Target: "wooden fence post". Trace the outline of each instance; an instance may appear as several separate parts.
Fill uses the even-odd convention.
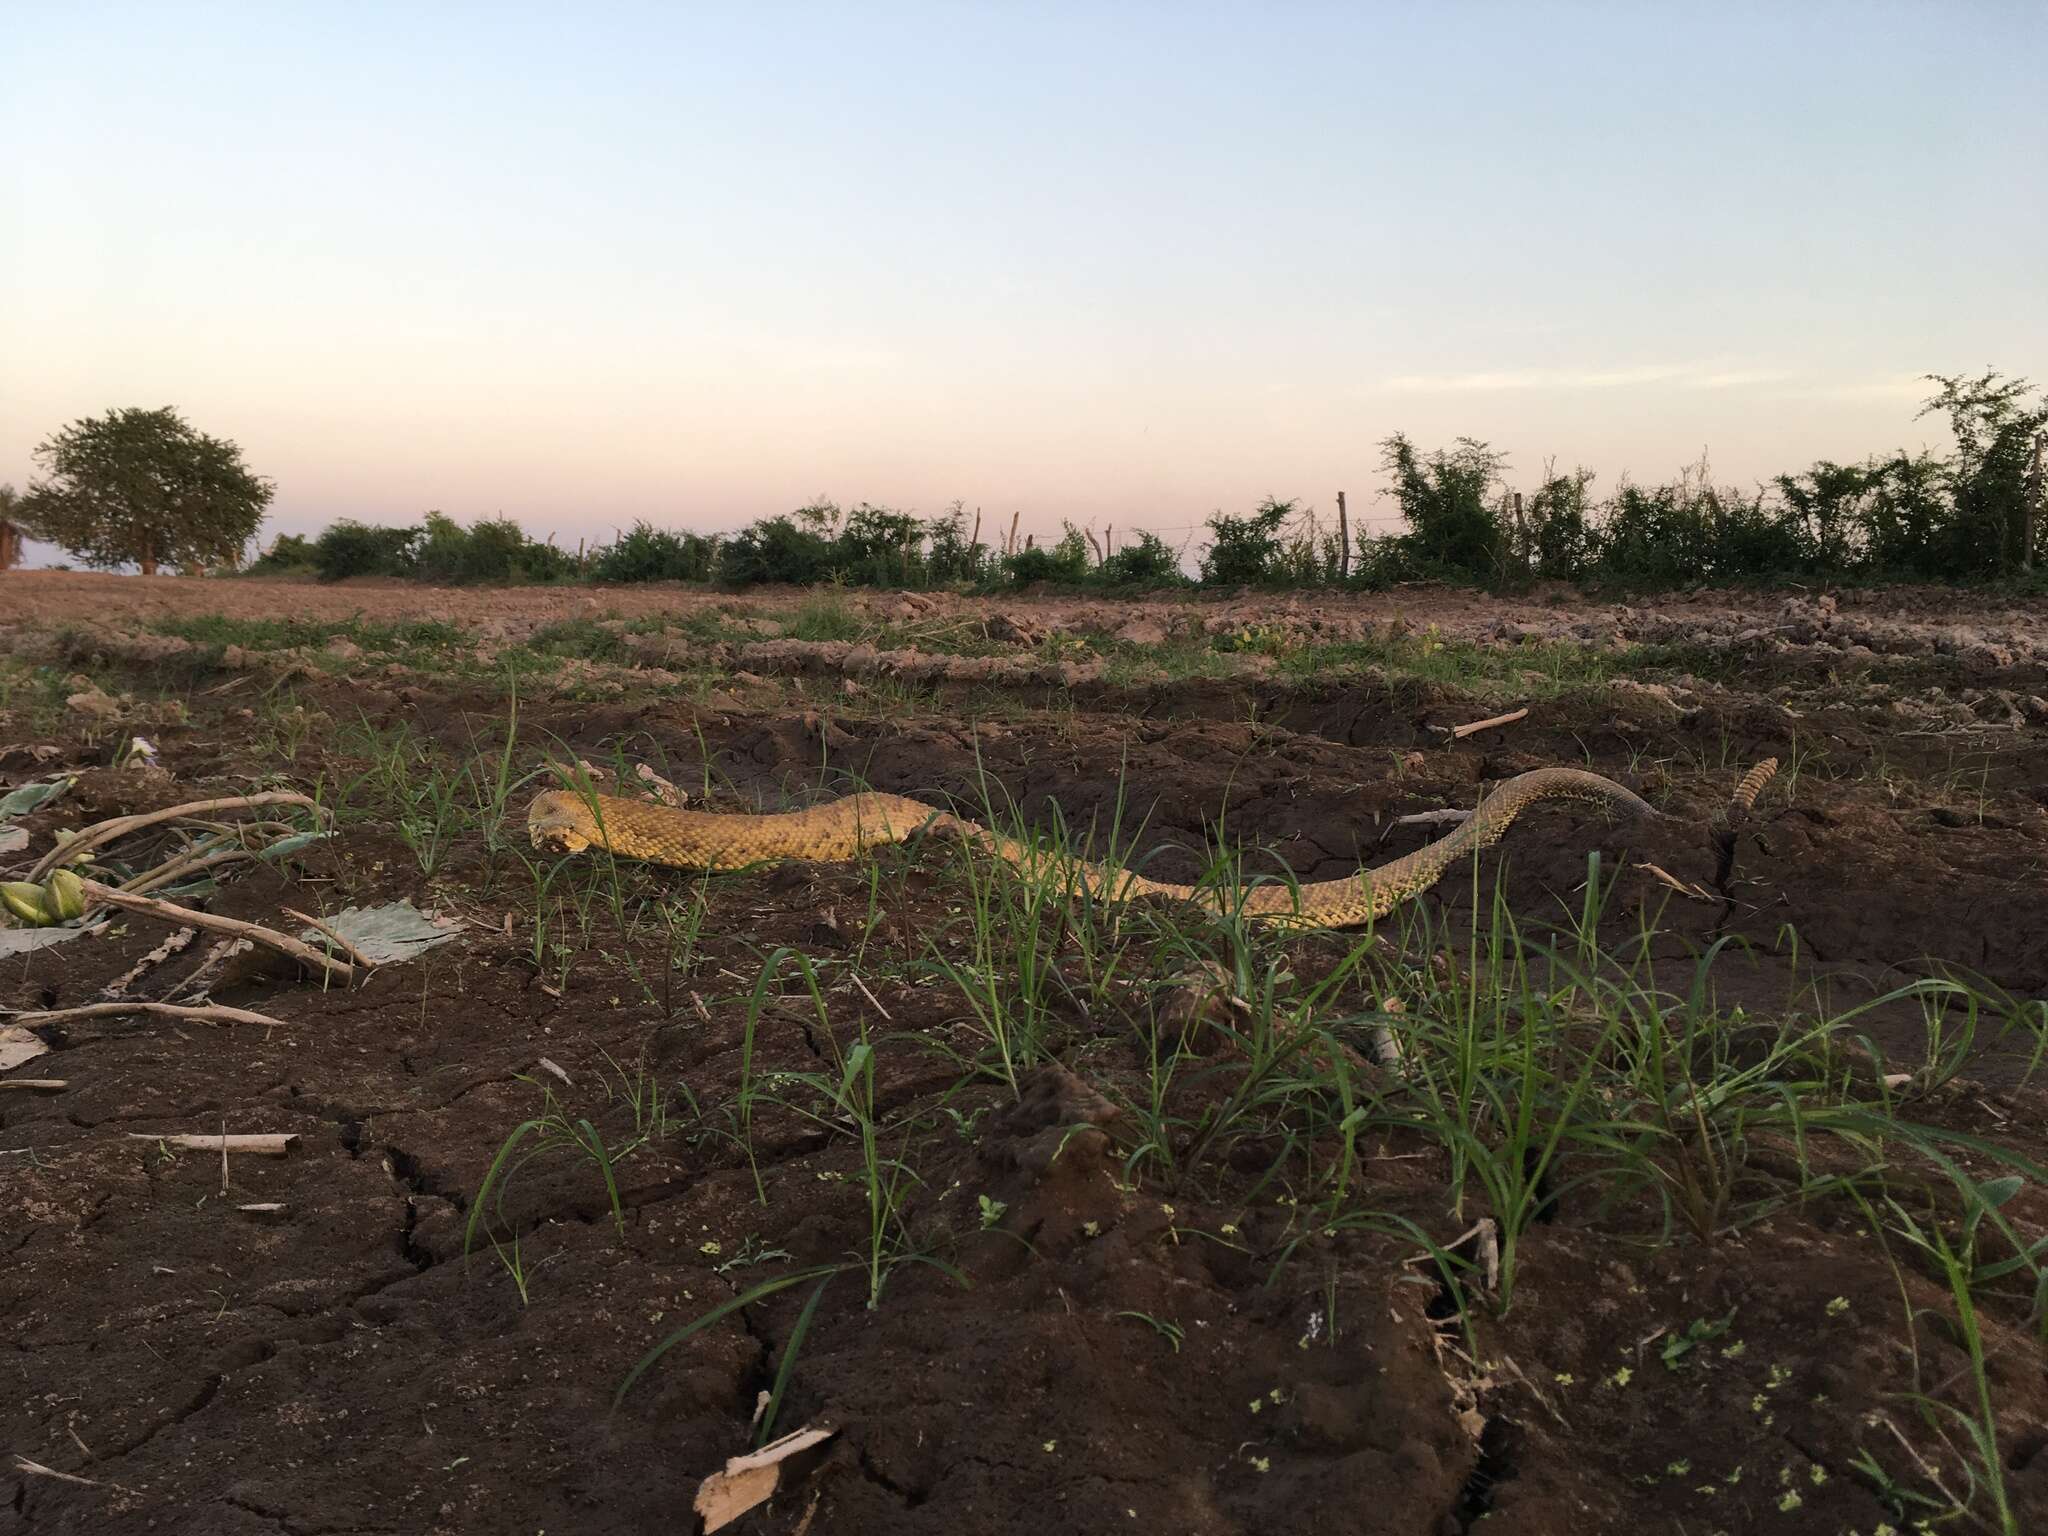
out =
[[[2020,547],[2020,567],[2022,571],[2030,571],[2032,567],[2035,526],[2043,518],[2048,502],[2044,502],[2044,494],[2048,494],[2048,481],[2044,481],[2044,445],[2048,445],[2048,433],[2036,433],[2026,507],[2023,513]]]
[[[1345,491],[1340,490],[1336,496],[1338,513],[1340,542],[1339,561],[1339,581],[1348,579],[1351,552],[1348,524],[1348,514]]]

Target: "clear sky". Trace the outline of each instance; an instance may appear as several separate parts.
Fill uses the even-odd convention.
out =
[[[1741,482],[1827,458],[1942,441],[1915,376],[1988,367],[2048,378],[2048,4],[1255,4],[199,5],[0,2],[0,481],[28,482],[33,443],[69,419],[116,405],[176,405],[278,482],[270,529],[502,512],[573,541],[636,518],[719,529],[823,495],[934,512],[956,497],[996,518],[1175,528],[1272,493],[1379,513],[1376,441],[1398,428],[1428,447],[1466,433],[1505,449],[1525,480],[1548,458],[1659,479],[1708,450],[1721,477]]]

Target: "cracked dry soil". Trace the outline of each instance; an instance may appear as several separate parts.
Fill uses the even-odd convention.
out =
[[[63,1094],[0,1094],[0,1302],[9,1390],[0,1396],[0,1532],[613,1532],[686,1529],[697,1483],[739,1450],[809,1293],[801,1286],[746,1307],[677,1348],[614,1408],[620,1379],[662,1334],[790,1265],[834,1261],[859,1244],[865,1223],[853,1143],[785,1114],[763,1113],[750,1159],[728,1137],[679,1133],[618,1165],[622,1227],[588,1162],[537,1158],[489,1215],[502,1242],[517,1237],[528,1299],[488,1243],[464,1256],[472,1201],[503,1139],[553,1091],[615,1146],[634,1134],[615,1063],[714,1105],[739,1084],[747,993],[764,952],[786,942],[843,960],[873,890],[863,869],[798,866],[713,882],[699,953],[677,981],[603,927],[560,989],[531,963],[531,881],[470,845],[431,882],[388,828],[356,824],[298,866],[226,886],[214,909],[249,919],[405,896],[464,916],[463,938],[344,992],[257,974],[217,995],[284,1020],[275,1031],[102,1018],[45,1031]],[[1096,1093],[1137,1071],[1126,1022],[1072,1010],[1060,1021],[1068,1064],[1030,1079],[1021,1103],[927,1050],[884,1050],[877,1093],[921,1179],[915,1217],[973,1285],[907,1265],[870,1311],[860,1275],[824,1292],[779,1419],[841,1428],[822,1468],[738,1526],[742,1532],[1286,1532],[1874,1531],[1888,1514],[1851,1464],[1912,1383],[1909,1342],[1951,1396],[1960,1355],[1952,1333],[1900,1315],[1941,1295],[1890,1267],[1841,1207],[1794,1208],[1735,1238],[1651,1249],[1603,1225],[1568,1191],[1524,1240],[1514,1308],[1478,1328],[1479,1363],[1464,1362],[1431,1268],[1388,1232],[1311,1233],[1276,1279],[1275,1256],[1303,1232],[1257,1156],[1179,1192],[1123,1179],[1123,1146]],[[1441,700],[1353,688],[1283,698],[1254,726],[1192,695],[1015,715],[972,732],[955,716],[840,717],[842,752],[876,788],[969,796],[985,770],[1034,817],[1056,802],[1071,823],[1114,804],[1120,760],[1158,843],[1195,846],[1218,808],[1306,879],[1353,867],[1381,815],[1468,801],[1477,783],[1544,761],[1584,761],[1625,778],[1647,752],[1672,760],[1653,792],[1702,825],[1730,783],[1677,751],[1721,736],[1735,760],[1784,749],[1784,727],[1733,705],[1686,721],[1550,711],[1496,738],[1444,745]],[[1785,922],[1848,994],[1925,954],[1968,965],[2021,996],[2048,986],[2048,925],[2014,920],[2015,892],[2040,889],[2042,735],[2003,742],[1970,819],[1927,782],[1809,776],[1749,831],[1729,870],[1706,835],[1545,809],[1480,865],[1524,912],[1570,902],[1591,848],[1614,870],[1648,859],[1724,899],[1679,903],[1633,872],[1608,917],[1617,938],[1655,909],[1672,960],[1730,933],[1756,946],[1723,984],[1762,1009],[1792,974]],[[959,1039],[962,1006],[914,970],[950,899],[940,849],[886,855],[871,998],[837,983],[825,1026],[792,994],[762,1014],[755,1071],[810,1071],[865,1018],[878,1038]],[[593,759],[612,741],[692,758],[701,734],[732,792],[775,799],[816,783],[817,733],[787,701],[718,712],[664,703],[536,704],[531,724]],[[1985,1319],[2020,1528],[2048,1528],[2048,1381],[2021,1311],[1991,1303]],[[5,963],[0,1002],[22,1009],[87,1002],[163,937],[139,919],[110,937]],[[2043,1094],[1995,1051],[1922,1116],[2043,1154]],[[187,721],[157,726],[179,792],[235,786],[250,768],[231,706],[194,693]],[[460,746],[503,711],[485,690],[309,694]],[[1448,1238],[1440,1158],[1389,1140],[1362,1164],[1373,1202]],[[97,815],[141,807],[170,791],[103,768],[105,743],[78,732],[53,738]],[[220,1131],[298,1132],[278,1161],[185,1154],[127,1133]],[[1733,1328],[1698,1370],[1660,1364],[1659,1339],[1732,1312]],[[1835,722],[1835,768],[1900,748],[1846,717]],[[1872,1020],[1885,1043],[1910,1046],[1917,1020],[1890,1009]],[[1454,878],[1431,901],[1453,923],[1471,902],[1471,882]],[[340,746],[314,739],[294,774],[342,766]],[[1099,1123],[1048,1156],[1048,1130]],[[14,1471],[16,1456],[86,1482]],[[2015,1219],[2043,1218],[2031,1188]],[[1006,1208],[984,1231],[981,1196]]]

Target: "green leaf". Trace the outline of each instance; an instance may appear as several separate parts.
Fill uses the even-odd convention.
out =
[[[822,1298],[835,1275],[827,1274],[808,1298],[785,1345],[755,1440],[756,1447],[767,1444],[771,1436],[794,1364],[812,1323]]]
[[[635,1365],[621,1383],[614,1396],[613,1404],[616,1408],[636,1381],[667,1352],[732,1313],[807,1280],[827,1278],[838,1271],[838,1266],[818,1266],[765,1281],[710,1310],[666,1336]]]
[[[1987,1206],[1993,1209],[2000,1208],[2010,1201],[2025,1185],[2024,1179],[2017,1175],[2005,1175],[1976,1185],[1975,1194]]]
[[[280,839],[261,850],[259,856],[265,860],[274,861],[289,857],[315,843],[334,836],[331,832],[317,831],[297,834]]]

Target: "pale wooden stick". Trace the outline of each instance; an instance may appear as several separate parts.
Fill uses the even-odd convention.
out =
[[[190,1022],[242,1023],[273,1027],[287,1027],[286,1022],[264,1014],[225,1005],[186,1006],[150,1001],[121,1001],[96,1003],[69,1008],[14,1015],[10,1022],[19,1025],[38,1025],[84,1018],[114,1016],[136,1013],[147,1013]]]
[[[1501,1260],[1497,1225],[1491,1217],[1481,1218],[1477,1225],[1477,1258],[1483,1275],[1485,1287],[1488,1291],[1498,1291]]]
[[[1636,867],[1646,872],[1673,891],[1694,900],[1711,903],[1721,899],[1696,883],[1683,882],[1656,864],[1642,861]]]
[[[1444,808],[1407,814],[1387,820],[1381,827],[1378,843],[1383,844],[1394,828],[1403,826],[1461,824],[1472,817],[1472,810],[1459,808]]]
[[[1526,706],[1502,715],[1449,728],[1449,734],[1454,739],[1463,739],[1478,733],[1519,721],[1527,717],[1530,711]]]
[[[90,1488],[108,1487],[130,1495],[133,1491],[116,1484],[106,1483],[57,1470],[22,1457],[16,1456],[14,1463],[16,1472],[26,1475],[43,1477],[78,1486]]]
[[[355,978],[351,965],[323,954],[294,938],[259,925],[201,912],[158,899],[130,894],[91,880],[80,881],[88,900],[236,937],[247,938],[321,970],[344,984]]]
[[[153,870],[147,871],[124,884],[121,888],[135,894],[143,894],[152,889],[171,884],[190,875],[231,863],[257,860],[260,855],[238,846],[217,848],[203,855],[182,855]]]
[[[878,1012],[885,1022],[893,1022],[889,1012],[879,1001],[861,978],[856,973],[852,978],[856,986],[869,1002]]]
[[[286,1156],[291,1145],[299,1139],[298,1133],[266,1133],[219,1135],[131,1133],[125,1133],[128,1139],[153,1141],[186,1150],[203,1151],[232,1151],[252,1155],[279,1157]]]
[[[18,1090],[48,1092],[62,1091],[68,1087],[68,1079],[10,1079],[0,1081],[0,1090]]]
[[[170,820],[199,815],[214,810],[249,809],[264,805],[283,804],[305,806],[325,816],[325,809],[309,797],[295,792],[271,791],[248,795],[197,801],[157,811],[109,819],[81,830],[76,836],[49,851],[25,878],[38,883],[60,864],[71,862],[84,852],[135,831]]]
[[[1405,814],[1392,819],[1390,825],[1399,826],[1449,824],[1461,823],[1471,817],[1473,811],[1463,808],[1443,808]]]

